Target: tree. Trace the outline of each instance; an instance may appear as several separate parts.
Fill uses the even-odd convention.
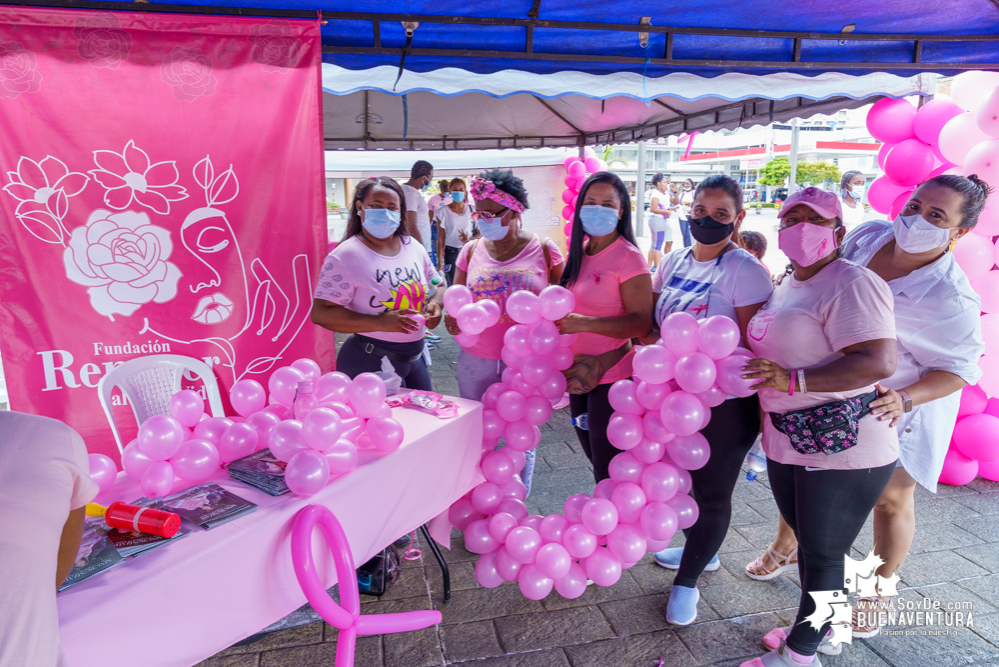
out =
[[[824,161],[798,162],[796,173],[796,184],[819,184],[825,181],[840,181],[841,175],[837,166]],[[784,156],[770,161],[760,170],[757,182],[762,185],[779,186],[786,185],[791,172],[790,160]]]
[[[769,161],[759,172],[757,183],[766,186],[782,186],[786,184],[791,172],[790,161],[785,157],[780,157]]]

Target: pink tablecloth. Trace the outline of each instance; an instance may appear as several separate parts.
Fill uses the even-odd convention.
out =
[[[210,531],[197,530],[177,543],[135,559],[73,587],[58,596],[61,638],[69,667],[135,667],[176,667],[195,664],[277,621],[307,602],[292,571],[289,540],[292,520],[301,507],[314,503],[330,507],[343,526],[358,566],[394,540],[433,518],[482,480],[477,464],[481,453],[481,404],[458,399],[460,416],[446,421],[409,409],[396,408],[393,415],[404,425],[406,436],[401,449],[386,456],[362,451],[357,469],[331,482],[322,492],[308,499],[289,494],[274,498],[221,474],[214,482],[259,505],[258,511]],[[122,473],[112,490],[97,499],[105,504],[115,499],[134,500],[142,495],[136,483]],[[336,580],[333,563],[318,530],[313,541],[319,569],[330,587]]]

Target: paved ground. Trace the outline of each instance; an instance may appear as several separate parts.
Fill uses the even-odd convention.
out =
[[[472,667],[657,667],[683,667],[704,665],[733,666],[762,653],[761,638],[766,631],[792,621],[800,593],[796,574],[765,583],[749,580],[743,566],[762,552],[772,538],[778,514],[764,475],[756,482],[739,481],[735,491],[732,527],[721,550],[722,569],[702,576],[698,622],[676,631],[665,622],[664,611],[673,573],[654,564],[648,556],[610,588],[591,587],[579,600],[565,600],[554,592],[538,603],[524,599],[515,583],[490,590],[479,587],[473,577],[474,555],[464,550],[457,535],[446,557],[452,570],[453,602],[444,605],[440,572],[432,557],[406,564],[405,573],[383,598],[362,599],[365,614],[437,608],[444,614],[441,626],[413,633],[361,638],[356,659],[357,667],[425,667],[445,665]],[[917,496],[918,532],[899,587],[903,601],[926,599],[970,607],[975,628],[957,628],[948,636],[912,635],[858,640],[840,656],[822,660],[833,667],[999,665],[999,484],[979,480],[965,487],[943,487],[936,496],[919,489]],[[544,427],[533,491],[528,503],[533,513],[556,513],[570,494],[593,490],[592,474],[563,409]],[[333,667],[337,631],[322,622],[274,633],[250,645],[233,647],[202,663],[200,667]],[[456,345],[449,338],[433,354],[435,387],[443,393],[457,394],[455,374]],[[855,547],[866,553],[872,542],[870,526],[862,532]]]

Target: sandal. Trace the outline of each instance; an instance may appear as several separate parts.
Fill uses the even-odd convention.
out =
[[[786,556],[778,553],[769,545],[766,553],[745,566],[747,576],[757,581],[767,581],[775,578],[786,570],[797,567],[797,546]],[[768,558],[772,566],[767,565]]]
[[[878,597],[865,597],[859,599],[852,611],[852,634],[854,638],[871,638],[877,636],[881,629],[877,623],[877,614],[871,619],[871,612],[891,612],[895,610],[893,597],[886,606]],[[866,612],[863,625],[859,621],[859,612]]]

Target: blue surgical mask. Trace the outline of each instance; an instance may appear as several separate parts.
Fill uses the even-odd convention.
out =
[[[506,237],[509,231],[509,226],[502,225],[502,220],[505,215],[505,214],[492,218],[479,217],[476,222],[477,227],[484,238],[493,241],[501,240]]]
[[[429,188],[430,184],[430,183],[429,179],[428,181],[424,183],[425,184],[421,187],[421,191],[425,191]]]
[[[455,203],[460,203],[464,201],[465,195],[465,191],[455,191],[450,193],[450,196]]]
[[[380,239],[385,239],[393,235],[400,225],[400,212],[386,209],[365,208],[362,225],[365,230],[374,237]]]
[[[620,215],[618,210],[597,205],[584,205],[579,212],[584,231],[591,237],[605,236],[615,231],[617,227]]]

